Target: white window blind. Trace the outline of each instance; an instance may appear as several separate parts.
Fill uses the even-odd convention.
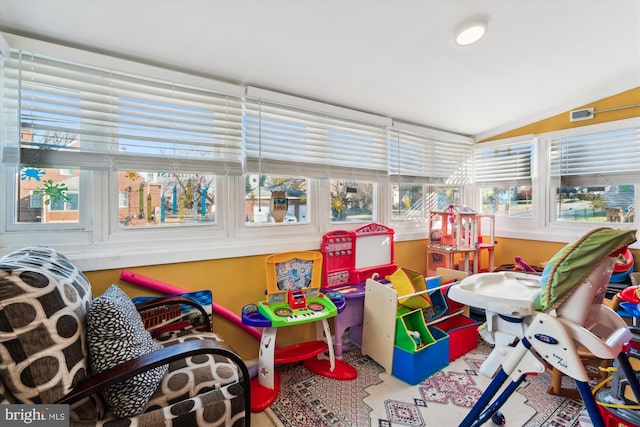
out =
[[[398,176],[402,182],[418,182],[438,184],[467,184],[472,182],[472,164],[473,144],[471,139],[452,134],[448,135],[442,132],[425,129],[423,134],[396,128],[390,132],[389,146],[389,160],[388,169],[390,175]]]
[[[607,184],[612,177],[629,177],[635,183],[640,173],[640,126],[635,125],[611,130],[554,138],[550,139],[551,171],[551,177],[563,177],[563,185],[578,185],[585,179],[593,182],[595,176],[599,183]]]
[[[244,134],[247,169],[256,172],[325,178],[336,177],[378,181],[387,177],[387,131],[385,126],[347,118],[321,111],[252,98],[247,98],[244,122]]]
[[[502,142],[497,145],[487,143],[476,146],[475,151],[475,182],[480,184],[505,182],[511,185],[530,185],[532,176],[534,146],[533,137],[523,142],[516,142],[512,141],[507,143]]]
[[[17,162],[18,149],[21,163],[36,166],[116,170],[140,170],[238,175],[242,173],[242,99],[236,95],[227,95],[197,88],[58,60],[22,51],[13,51],[5,66],[5,97],[7,101],[6,111],[14,111],[18,116],[21,139],[19,146],[4,147],[3,161]]]

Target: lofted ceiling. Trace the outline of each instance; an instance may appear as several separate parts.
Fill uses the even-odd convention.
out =
[[[482,139],[640,85],[640,0],[257,0],[0,0],[0,30],[90,49],[244,85],[260,87]],[[488,35],[477,44],[462,48],[453,44],[453,32],[462,22],[481,15],[489,19]]]

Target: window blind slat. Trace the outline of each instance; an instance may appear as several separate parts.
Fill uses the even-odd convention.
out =
[[[263,173],[280,173],[288,168],[283,166],[283,161],[290,162],[288,173],[297,168],[304,176],[323,177],[347,176],[356,179],[377,179],[387,176],[387,131],[384,126],[366,123],[286,105],[249,98],[246,102],[244,125],[245,152],[247,159],[247,166],[252,168],[261,167]]]
[[[526,141],[522,143],[510,144],[506,146],[490,147],[486,148],[476,147],[475,154],[475,170],[474,175],[476,183],[485,183],[510,181],[514,183],[519,182],[530,182],[532,173],[533,153],[533,141]]]
[[[561,176],[567,177],[585,175],[594,175],[608,173],[640,172],[640,127],[629,127],[629,128],[561,138],[550,139],[551,175],[556,177]]]
[[[66,167],[75,167],[68,162],[76,159],[81,167],[103,169],[105,164],[116,170],[134,165],[136,170],[162,170],[157,166],[186,167],[172,171],[237,174],[243,173],[242,132],[242,98],[178,84],[60,61],[25,52],[12,51],[5,76],[7,92],[21,108],[19,113],[23,148],[37,147],[66,153],[70,160],[64,162]],[[45,161],[50,160],[60,164],[59,155],[40,156]]]
[[[393,129],[388,143],[389,151],[389,174],[398,176],[405,182],[419,182],[439,184],[443,183],[450,184],[467,184],[471,182],[472,178],[470,165],[472,157],[472,143],[459,141],[445,141],[441,139],[397,129]]]

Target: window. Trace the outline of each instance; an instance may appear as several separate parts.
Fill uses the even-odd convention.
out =
[[[482,197],[476,201],[483,213],[496,214],[496,233],[501,237],[564,242],[574,241],[597,224],[617,226],[637,226],[640,182],[640,117],[590,125],[585,125],[558,131],[478,144],[476,148],[476,191]]]
[[[118,211],[119,223],[121,227],[150,226],[163,226],[181,224],[215,223],[215,198],[216,176],[184,173],[180,174],[164,172],[118,172],[118,184],[120,199]]]
[[[585,222],[634,223],[638,189],[640,184],[640,126],[625,125],[621,127],[592,127],[555,136],[550,135],[548,141],[550,146],[551,164],[551,181],[553,192],[554,219],[563,222]]]
[[[12,51],[2,66],[2,134],[0,140],[1,170],[10,202],[0,214],[0,231],[7,247],[21,245],[37,236],[37,244],[52,244],[85,260],[84,268],[107,268],[276,252],[282,250],[283,235],[291,249],[315,244],[321,231],[371,221],[388,222],[393,215],[386,207],[394,205],[403,218],[424,217],[432,204],[456,198],[470,181],[470,139],[436,131],[426,136],[424,155],[414,169],[390,170],[413,156],[395,159],[389,147],[392,121],[388,118],[251,87],[244,87],[12,35],[8,36]],[[389,183],[397,183],[397,202],[390,202]],[[423,230],[415,229],[415,237],[421,238]]]
[[[119,209],[124,208],[128,208],[129,206],[129,197],[130,191],[126,188],[125,191],[120,191],[119,194],[119,198],[118,205]]]
[[[463,187],[459,186],[437,186],[413,184],[400,185],[400,191],[398,191],[398,185],[392,185],[393,200],[392,205],[392,220],[396,221],[417,220],[424,220],[428,218],[430,212],[439,211],[443,211],[450,206],[463,206]]]
[[[392,219],[396,221],[416,219],[422,219],[426,218],[426,211],[424,191],[424,186],[419,184],[408,184],[400,185],[394,184],[392,187],[393,200],[392,198]]]
[[[51,202],[49,207],[51,211],[78,211],[78,193],[72,192],[67,192],[65,199],[58,199]]]
[[[42,168],[23,165],[15,181],[16,185],[17,207],[15,214],[15,223],[39,223],[43,224],[66,223],[78,223],[80,219],[79,212],[80,170],[72,170],[70,175],[60,173],[60,169],[54,168]]]
[[[17,196],[20,200],[32,190],[45,195],[45,208],[27,213],[19,201],[15,222],[62,222],[44,214],[48,211],[75,211],[75,217],[66,215],[64,221],[79,221],[81,201],[85,194],[79,187],[79,170],[110,171],[118,175],[118,207],[112,207],[111,212],[118,212],[120,226],[165,225],[185,222],[200,223],[214,221],[213,185],[216,175],[238,175],[242,172],[241,121],[241,98],[174,81],[161,81],[108,69],[55,59],[21,50],[13,50],[5,68],[3,101],[9,116],[15,115],[21,137],[18,144],[6,144],[3,148],[3,164],[20,167]],[[41,189],[35,188],[37,178],[44,179]],[[177,200],[171,200],[173,187],[177,189]],[[62,197],[48,202],[50,193]]]
[[[478,146],[475,151],[475,179],[480,198],[481,213],[511,218],[528,219],[533,218],[533,185],[532,178],[534,145],[532,136],[515,140],[502,140],[496,143],[484,143]]]
[[[352,180],[330,179],[330,200],[331,222],[335,223],[352,222],[369,222],[373,220],[374,192],[374,184],[366,182]]]
[[[309,223],[309,209],[307,183],[307,178],[250,174],[245,176],[245,196],[244,200],[245,210],[245,221],[246,225],[273,223]],[[272,215],[272,202],[275,210],[280,210],[280,214]]]
[[[39,192],[34,194],[34,190],[30,190],[29,203],[29,208],[32,209],[42,209],[43,205],[43,196]],[[18,216],[20,217],[20,213]]]
[[[500,236],[569,242],[595,222],[638,225],[640,170],[639,119],[572,128],[563,131],[478,144],[468,137],[398,122],[382,117],[256,88],[231,85],[208,79],[11,35],[12,52],[2,66],[0,169],[8,202],[0,213],[0,230],[4,247],[17,247],[27,243],[50,244],[79,257],[87,270],[252,255],[313,247],[324,230],[354,227],[358,223],[375,221],[393,226],[397,240],[426,238],[430,212],[446,210],[451,204],[497,215],[496,228]],[[31,52],[35,49],[62,57],[55,58]]]
[[[368,114],[351,111],[299,98],[284,95],[256,88],[249,87],[247,91],[246,110],[243,120],[244,126],[245,152],[248,170],[263,173],[291,175],[292,169],[300,175],[316,178],[328,178],[345,175],[358,179],[373,181],[387,178],[387,129],[388,119]]]
[[[248,169],[257,173],[248,181],[259,179],[289,175],[288,182],[304,182],[308,179],[326,179],[330,180],[329,202],[331,222],[356,222],[372,220],[375,208],[374,201],[374,182],[386,182],[388,176],[387,139],[387,119],[367,114],[349,111],[347,116],[341,114],[349,110],[298,98],[282,95],[256,88],[248,88],[249,97],[246,103],[246,113],[244,120],[245,149]],[[256,195],[254,189],[247,193],[254,208],[247,211],[247,222],[259,223],[271,222],[271,215],[265,215],[266,200],[259,204],[260,210],[255,213],[256,199],[265,200],[264,193]],[[305,204],[305,217],[301,218],[296,211],[291,211],[291,201],[297,200],[287,195],[290,205],[288,216],[295,221],[310,220]],[[265,182],[259,186],[247,184],[247,188],[263,189],[273,185],[278,186],[277,178],[272,178],[272,182]],[[288,189],[283,189],[289,194],[296,195]],[[291,171],[296,171],[297,175],[291,175]]]
[[[636,186],[630,183],[617,185],[597,185],[597,180],[594,180],[594,185],[572,186],[563,185],[556,189],[555,214],[555,220],[562,221],[605,222],[633,223],[635,214]]]
[[[460,206],[463,201],[460,197],[462,185],[472,183],[472,158],[473,146],[470,138],[450,134],[403,123],[396,123],[390,134],[389,145],[389,171],[394,182],[391,186],[391,218],[395,221],[427,220],[431,211],[444,209],[450,205]]]
[[[427,203],[429,211],[443,211],[450,206],[463,206],[463,187],[457,186],[430,186],[428,188]]]

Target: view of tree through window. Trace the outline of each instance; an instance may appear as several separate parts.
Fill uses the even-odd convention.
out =
[[[330,199],[331,222],[348,222],[369,221],[373,220],[373,184],[368,182],[330,179]]]
[[[410,220],[425,219],[425,211],[424,187],[422,184],[396,184],[392,186],[392,219],[397,221],[400,220]]]
[[[118,216],[120,225],[124,227],[145,226],[157,226],[192,223],[215,223],[215,193],[216,177],[211,175],[170,173],[166,172],[127,172],[119,171],[118,176],[119,199]]]

